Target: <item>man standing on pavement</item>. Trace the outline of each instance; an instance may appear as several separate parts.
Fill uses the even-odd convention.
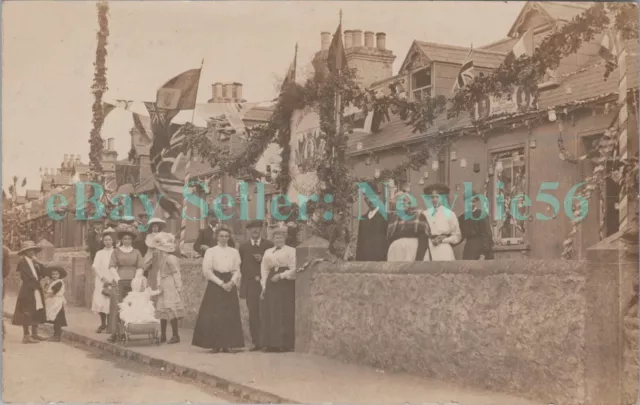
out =
[[[199,234],[194,244],[193,249],[203,258],[207,249],[216,245],[217,243],[215,235],[215,230],[219,224],[218,220],[213,211],[210,211],[208,217],[208,224],[205,228],[200,230]],[[228,242],[229,247],[235,248],[235,243],[231,237]]]
[[[369,210],[359,220],[355,259],[357,261],[371,261],[378,262],[387,260],[387,255],[389,244],[387,237],[388,221],[379,211],[375,204],[367,196],[363,196]],[[381,194],[379,188],[376,184],[370,183],[370,186],[378,198]]]
[[[240,298],[246,299],[247,306],[249,311],[250,332],[253,345],[252,351],[260,350],[260,296],[262,291],[261,284],[261,266],[262,258],[266,250],[274,246],[272,242],[261,238],[263,226],[263,222],[259,220],[252,220],[247,225],[250,239],[242,244],[239,249],[239,253],[241,258],[241,275]]]

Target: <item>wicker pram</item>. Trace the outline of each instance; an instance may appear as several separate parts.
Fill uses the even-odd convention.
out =
[[[132,336],[146,335],[152,344],[160,345],[160,324],[155,322],[150,322],[137,324],[131,323],[127,324],[126,325],[124,321],[120,320],[120,329],[122,332],[124,345],[127,346]]]

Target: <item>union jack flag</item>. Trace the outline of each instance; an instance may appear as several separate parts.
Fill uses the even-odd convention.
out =
[[[472,46],[469,53],[462,64],[453,87],[452,92],[454,93],[458,90],[463,88],[473,82],[475,75],[474,65],[473,61],[471,57],[473,50]]]

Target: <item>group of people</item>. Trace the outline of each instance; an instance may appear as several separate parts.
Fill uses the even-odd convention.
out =
[[[448,261],[455,260],[453,247],[466,240],[462,259],[467,260],[481,260],[493,258],[492,252],[493,240],[489,221],[480,199],[472,199],[473,209],[470,216],[462,214],[459,218],[443,203],[442,198],[448,198],[450,191],[447,186],[440,184],[425,186],[424,193],[430,196],[431,204],[426,210],[419,210],[411,206],[411,196],[407,193],[397,193],[392,202],[393,208],[402,207],[403,213],[394,212],[389,220],[383,216],[373,202],[365,197],[369,210],[359,222],[359,226],[355,261]],[[381,194],[375,185],[371,185],[374,192]]]
[[[214,353],[222,352],[226,353],[245,346],[240,315],[239,298],[245,299],[249,313],[250,334],[253,346],[250,350],[261,350],[271,352],[292,351],[294,346],[295,292],[295,277],[296,261],[295,248],[285,244],[289,228],[285,226],[273,230],[273,242],[262,238],[264,223],[258,220],[248,222],[247,227],[250,238],[236,249],[229,227],[216,224],[215,217],[211,217],[209,227],[203,230],[194,245],[194,249],[203,255],[202,270],[207,283],[203,299],[196,320],[192,344],[197,347],[209,349]]]
[[[109,341],[114,342],[123,338],[124,332],[123,328],[130,322],[146,320],[150,322],[160,321],[160,342],[172,344],[179,343],[178,320],[184,317],[185,311],[182,296],[182,282],[177,248],[175,238],[171,233],[163,232],[166,222],[159,218],[154,218],[147,224],[147,231],[144,235],[144,249],[134,246],[134,242],[140,239],[139,227],[132,220],[118,224],[115,229],[108,227],[95,235],[100,241],[101,249],[95,252],[92,267],[95,279],[92,308],[100,317],[100,325],[96,332],[101,333],[106,332],[110,333]],[[172,338],[167,341],[167,327],[170,323],[172,330]]]
[[[19,291],[13,318],[12,324],[23,327],[23,343],[31,344],[46,340],[60,342],[62,331],[62,327],[67,326],[64,306],[66,302],[64,297],[65,289],[63,279],[68,275],[64,268],[56,266],[47,266],[41,263],[35,256],[42,249],[32,241],[24,241],[18,253],[21,257],[17,267],[22,283]],[[38,327],[44,323],[53,323],[54,335],[47,338],[39,334]],[[8,258],[8,253],[3,248],[3,252]]]

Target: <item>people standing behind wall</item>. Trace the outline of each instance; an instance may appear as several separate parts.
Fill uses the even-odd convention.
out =
[[[401,192],[394,197],[392,202],[394,207],[401,210],[393,213],[387,232],[387,238],[390,243],[387,256],[389,262],[408,261],[421,261],[426,260],[430,257],[429,246],[429,238],[431,231],[425,214],[410,206],[411,198],[407,193]]]
[[[202,263],[204,276],[208,281],[204,296],[197,317],[193,336],[192,345],[202,348],[211,349],[211,353],[229,353],[231,349],[244,347],[244,342],[237,289],[241,278],[240,269],[241,260],[238,250],[227,245],[231,237],[231,232],[228,227],[221,225],[216,230],[215,234],[217,241],[216,245],[207,249]]]
[[[241,244],[239,250],[241,261],[241,274],[240,299],[246,299],[249,315],[250,334],[253,346],[250,350],[255,351],[261,349],[260,338],[260,298],[262,290],[261,283],[261,263],[266,250],[273,247],[273,243],[270,241],[261,237],[263,228],[263,222],[258,220],[254,220],[247,223],[247,228],[249,235],[249,240]]]
[[[175,238],[172,234],[164,232],[157,232],[149,235],[146,241],[150,250],[154,251],[154,267],[157,271],[158,289],[160,293],[158,296],[156,307],[156,316],[160,319],[161,325],[161,333],[160,342],[163,343],[167,342],[167,324],[169,321],[172,329],[172,337],[168,342],[168,344],[180,343],[180,339],[178,329],[178,320],[185,316],[185,309],[183,301],[183,288],[179,261],[176,255],[176,243]]]
[[[93,261],[92,268],[94,275],[94,289],[92,301],[92,311],[98,314],[100,318],[100,325],[95,333],[104,333],[107,329],[107,318],[110,312],[110,305],[111,285],[116,282],[117,274],[112,273],[109,266],[114,248],[116,236],[114,228],[108,228],[103,231],[101,244],[105,245],[103,249],[97,252]]]
[[[463,260],[485,260],[493,259],[493,239],[489,216],[486,208],[484,207],[480,198],[474,197],[472,200],[473,208],[471,214],[471,218],[466,218],[466,213],[461,215],[458,219],[460,224],[462,238],[466,241],[463,251]],[[474,192],[475,197],[478,194]]]
[[[448,198],[450,192],[448,186],[441,184],[433,184],[424,188],[424,193],[431,196],[431,204],[424,212],[430,228],[431,234],[429,242],[429,251],[430,255],[423,260],[436,261],[450,261],[455,260],[455,255],[452,247],[460,243],[462,238],[457,216],[448,208],[443,205],[441,199]]]
[[[388,220],[380,213],[378,208],[368,198],[364,198],[369,210],[358,220],[358,231],[355,258],[356,261],[371,261],[378,262],[387,260],[387,255],[389,244],[387,237],[387,231],[389,224]],[[369,185],[379,198],[381,194],[379,188],[374,184]]]
[[[219,222],[213,211],[210,211],[208,215],[208,223],[205,228],[200,230],[197,238],[193,246],[196,253],[203,257],[208,248],[215,246],[217,243],[216,236],[216,228],[220,226]],[[228,242],[228,246],[235,249],[235,243],[231,237]]]
[[[116,280],[113,286],[110,301],[110,307],[109,326],[111,334],[110,341],[115,342],[122,337],[123,332],[120,327],[118,305],[131,290],[131,282],[135,275],[137,270],[144,271],[144,260],[140,252],[131,245],[138,234],[138,230],[134,225],[121,224],[115,229],[122,244],[112,252],[109,267],[111,273],[116,275]]]
[[[264,351],[271,352],[284,352],[293,350],[295,341],[295,287],[296,265],[296,249],[285,244],[287,233],[287,227],[277,227],[273,233],[274,247],[266,250],[261,264],[261,283],[262,287],[261,318],[261,345]]]
[[[18,295],[12,323],[14,325],[19,325],[23,327],[23,338],[22,342],[27,344],[36,343],[47,339],[38,335],[38,325],[46,322],[46,315],[44,298],[44,292],[41,283],[47,276],[47,270],[45,266],[38,262],[35,258],[36,253],[42,249],[32,241],[24,241],[18,253],[22,258],[17,266],[17,271],[19,272],[22,283]],[[31,326],[31,335],[29,330]]]

